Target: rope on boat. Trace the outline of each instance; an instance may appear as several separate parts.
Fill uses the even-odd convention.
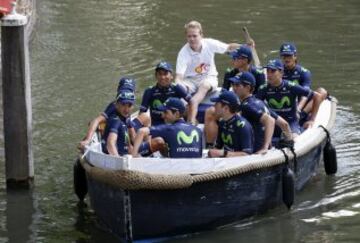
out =
[[[227,178],[252,171],[257,170],[268,168],[277,165],[284,163],[282,158],[277,158],[279,159],[271,160],[267,161],[263,163],[259,163],[249,164],[245,166],[229,169],[222,171],[209,173],[207,174],[193,175],[193,177],[194,183],[198,183],[208,181],[220,179],[225,178]]]
[[[193,182],[192,175],[157,175],[145,173],[137,171],[125,170],[107,170],[91,166],[85,158],[80,161],[89,176],[95,180],[116,188],[120,188],[126,190],[131,190],[152,189],[156,190],[167,189],[171,189],[186,188],[191,186]]]
[[[289,161],[297,157],[301,157],[323,142],[326,136],[325,132],[318,136],[306,147],[296,149],[296,153],[292,153],[290,149],[283,149],[284,157],[280,156],[274,159],[269,159],[269,160],[257,163],[247,164],[239,167],[203,174],[199,174],[193,175],[189,174],[183,175],[169,175],[151,174],[138,171],[126,170],[108,170],[91,166],[85,158],[79,160],[86,171],[88,176],[89,176],[95,180],[103,183],[115,188],[126,190],[140,190],[144,189],[153,190],[163,190],[187,188],[195,184],[218,179],[227,178],[252,171],[260,170],[286,163],[286,158],[287,156]],[[332,105],[331,117],[329,118],[329,122],[325,127],[333,127],[335,120],[335,113],[336,105]],[[336,99],[332,102],[337,103]]]

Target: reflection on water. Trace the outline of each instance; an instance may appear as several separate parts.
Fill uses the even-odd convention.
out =
[[[4,214],[4,222],[0,222],[3,228],[4,241],[6,238],[11,242],[34,242],[36,238],[34,234],[33,228],[36,221],[34,217],[35,211],[34,205],[37,200],[33,198],[33,194],[31,190],[23,189],[19,189],[15,190],[11,189],[7,189],[5,198],[2,201],[3,205],[2,210]]]
[[[241,26],[246,25],[255,39],[259,55],[263,62],[278,55],[278,48],[283,41],[295,41],[298,47],[300,63],[312,71],[314,87],[323,86],[339,99],[338,115],[335,128],[332,132],[332,138],[338,153],[338,174],[328,177],[322,170],[296,198],[294,208],[290,211],[280,207],[267,213],[216,231],[202,233],[171,240],[181,242],[216,242],[221,241],[234,242],[245,241],[268,242],[270,238],[275,242],[360,242],[357,227],[360,223],[359,167],[360,143],[359,121],[360,109],[357,87],[360,71],[358,67],[360,22],[360,2],[353,0],[327,1],[290,1],[275,0],[268,3],[258,0],[243,2],[232,0],[167,1],[163,0],[137,1],[125,0],[121,1],[69,0],[54,1],[44,0],[38,4],[40,17],[35,31],[31,52],[34,132],[35,187],[32,194],[6,194],[4,174],[3,138],[0,134],[0,241],[23,242],[29,241],[40,242],[116,242],[117,240],[105,231],[90,208],[78,205],[72,189],[72,164],[76,155],[75,145],[85,133],[87,122],[101,111],[110,100],[114,98],[117,81],[122,75],[133,75],[138,81],[138,102],[143,89],[154,82],[153,66],[160,60],[167,60],[174,64],[177,52],[184,43],[183,24],[191,19],[197,19],[203,23],[206,35],[229,42],[242,42]],[[221,76],[230,62],[229,57],[224,55],[215,58]]]

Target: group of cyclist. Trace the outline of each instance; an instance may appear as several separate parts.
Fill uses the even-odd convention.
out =
[[[79,145],[82,150],[90,141],[99,124],[106,123],[102,139],[103,152],[116,156],[130,155],[135,156],[150,156],[156,152],[171,158],[198,158],[203,156],[203,147],[208,148],[208,157],[225,157],[240,156],[256,153],[263,154],[281,139],[290,141],[305,129],[312,127],[320,104],[327,96],[327,91],[321,88],[315,91],[311,90],[311,73],[297,63],[297,50],[293,43],[283,43],[280,48],[280,59],[270,60],[264,68],[252,65],[254,49],[254,41],[242,45],[235,43],[225,43],[209,38],[204,38],[201,24],[196,21],[191,21],[185,25],[186,43],[178,53],[175,73],[170,63],[163,61],[157,64],[155,68],[156,84],[144,91],[139,111],[136,117],[131,117],[135,101],[136,80],[127,76],[120,79],[115,100],[110,103],[102,113],[91,122],[87,134]],[[221,91],[218,92],[218,75],[214,59],[216,53],[229,53],[232,59],[233,68],[226,71]],[[209,95],[213,106],[207,105],[204,116],[199,118],[201,104]],[[203,129],[199,128],[198,120],[204,121]]]

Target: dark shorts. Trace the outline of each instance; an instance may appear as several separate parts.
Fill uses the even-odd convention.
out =
[[[135,118],[131,121],[131,125],[135,130],[136,132],[141,128],[143,127],[143,124],[136,118]]]
[[[214,105],[208,104],[200,104],[198,107],[198,112],[196,118],[197,119],[199,123],[204,123],[205,115],[206,110],[210,107]]]
[[[149,142],[144,142],[140,145],[139,150],[139,154],[144,157],[151,155],[150,146]]]
[[[310,117],[311,116],[307,113],[303,111],[300,113],[299,123],[301,127],[308,121],[309,121]]]

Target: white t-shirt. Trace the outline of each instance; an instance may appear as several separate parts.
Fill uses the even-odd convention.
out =
[[[176,73],[184,76],[184,78],[197,79],[201,79],[210,75],[215,76],[219,75],[216,69],[214,57],[216,52],[221,54],[225,53],[229,45],[220,41],[213,39],[208,38],[204,38],[201,43],[202,45],[201,52],[194,52],[190,47],[189,43],[186,43],[179,52],[178,55],[176,65]]]

